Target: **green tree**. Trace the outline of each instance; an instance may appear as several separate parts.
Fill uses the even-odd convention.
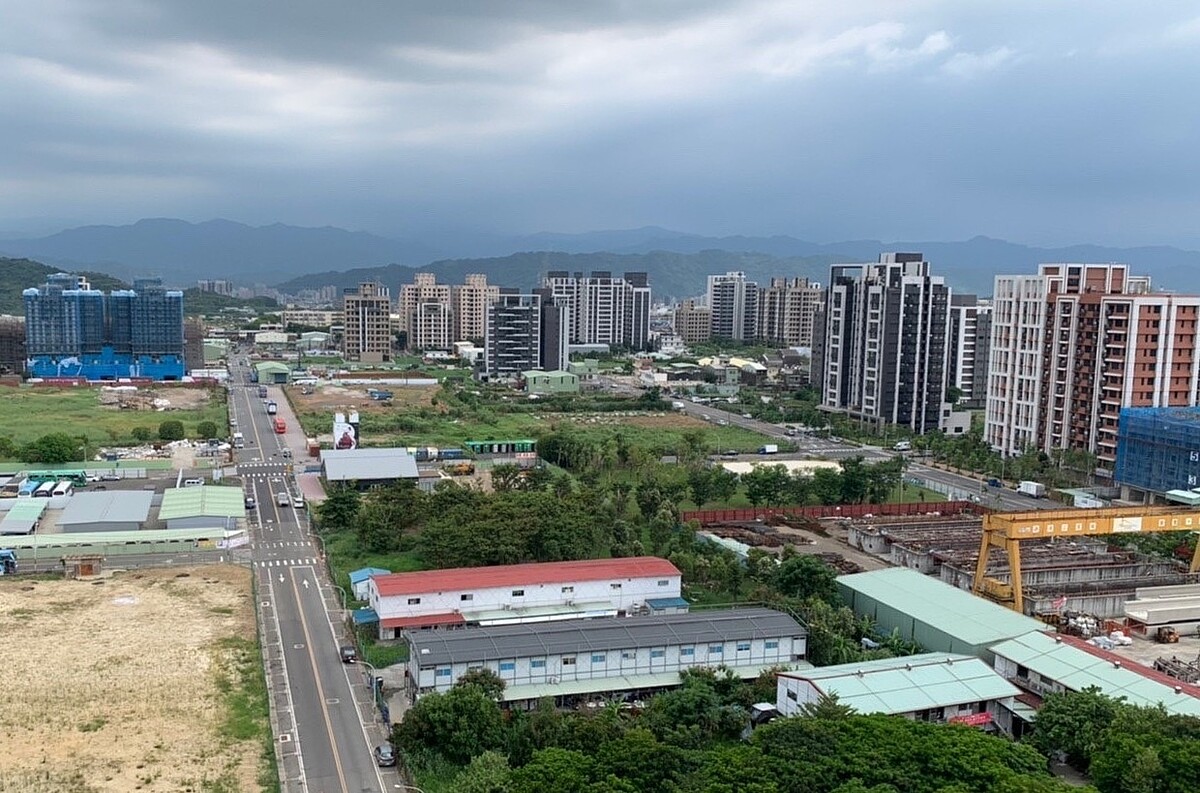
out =
[[[462,765],[483,752],[501,748],[504,743],[503,717],[498,704],[476,686],[454,687],[449,692],[427,694],[416,702],[406,713],[402,722],[393,728],[393,741],[402,749],[409,752],[425,750],[440,755],[450,762]]]
[[[160,423],[158,430],[158,438],[164,441],[176,441],[184,439],[186,435],[185,429],[182,421],[176,420],[167,420]]]
[[[131,434],[134,439],[143,442],[151,440],[154,436],[154,432],[151,428],[143,426],[138,426],[131,429]]]
[[[20,453],[24,461],[34,463],[59,464],[79,460],[83,451],[79,439],[65,433],[49,433],[26,445]]]
[[[775,571],[773,582],[775,589],[784,596],[804,601],[819,599],[835,607],[841,606],[842,602],[835,581],[837,573],[834,569],[818,557],[810,555],[796,555],[780,563]]]
[[[701,466],[690,468],[688,475],[688,484],[692,500],[698,507],[702,507],[712,499],[711,473],[713,469]]]
[[[196,437],[205,439],[217,437],[218,429],[215,422],[206,420],[198,423],[196,433]]]
[[[798,715],[809,718],[832,720],[836,720],[848,718],[856,713],[854,708],[840,702],[836,694],[829,694],[821,693],[816,701],[806,703],[802,706]]]
[[[863,502],[867,499],[869,479],[868,472],[862,457],[856,456],[841,460],[841,503],[855,504]]]
[[[698,793],[778,793],[781,789],[778,774],[767,757],[755,748],[746,746],[718,746],[701,753],[699,767],[687,777],[681,789]]]
[[[529,763],[511,774],[511,793],[578,793],[589,790],[595,763],[585,753],[558,748],[548,748],[535,752]]]
[[[496,751],[487,751],[471,759],[470,763],[454,780],[454,790],[458,793],[510,793],[511,789],[510,784],[511,770],[506,756]]]
[[[720,466],[716,466],[711,469],[709,481],[710,492],[712,500],[719,503],[726,503],[730,501],[737,491],[739,480],[738,475]]]
[[[790,489],[790,477],[785,467],[781,465],[760,465],[755,467],[750,471],[741,475],[741,481],[746,486],[747,497],[754,506],[762,505],[773,506],[783,503]]]
[[[525,489],[520,467],[514,464],[497,464],[491,470],[491,482],[494,491],[500,493],[511,492],[516,490]]]
[[[1079,692],[1054,693],[1047,695],[1035,721],[1035,731],[1029,743],[1048,756],[1062,751],[1070,764],[1081,770],[1087,770],[1094,754],[1100,746],[1105,732],[1117,716],[1121,701],[1102,694],[1098,688],[1090,687]]]
[[[317,513],[321,530],[328,532],[337,532],[346,530],[355,526],[359,512],[361,501],[360,493],[355,489],[344,486],[338,486],[330,489],[326,500],[317,507]]]
[[[358,541],[363,548],[374,553],[383,553],[398,550],[404,534],[417,528],[425,520],[427,505],[426,496],[412,481],[403,481],[391,486],[373,491],[360,507],[356,520]]]
[[[485,693],[491,700],[500,701],[507,683],[495,673],[488,669],[479,668],[469,670],[461,676],[455,684],[455,687],[475,686]]]

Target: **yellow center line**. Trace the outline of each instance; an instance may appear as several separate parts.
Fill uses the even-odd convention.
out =
[[[320,678],[319,670],[312,648],[311,638],[305,617],[299,589],[294,573],[289,569],[289,575],[296,600],[305,639],[305,647],[312,667],[321,709],[330,742],[330,746],[342,792],[349,793],[336,742],[333,729]]]

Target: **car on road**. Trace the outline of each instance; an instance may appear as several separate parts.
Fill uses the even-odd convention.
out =
[[[393,748],[390,744],[382,744],[375,747],[374,752],[375,761],[379,767],[391,767],[395,766],[397,761],[395,752]]]
[[[101,475],[100,479],[103,481],[118,481],[122,478],[120,476],[114,473],[108,473]]]
[[[286,507],[290,505],[290,498],[288,494],[284,492],[281,492],[276,495],[276,502],[278,506],[282,507]]]
[[[721,419],[716,422],[720,426],[728,426],[729,424],[728,420],[724,419]]]
[[[730,449],[721,452],[721,457],[738,457],[739,455],[738,450]]]
[[[195,487],[204,485],[204,480],[199,478],[191,478],[183,481],[183,487]]]
[[[256,499],[251,496],[247,496],[244,500],[244,505],[246,509],[256,509]]]
[[[340,647],[340,656],[343,663],[352,664],[357,662],[357,653],[356,648],[352,645],[344,645]]]
[[[303,509],[305,506],[305,500],[303,496],[298,494],[293,497],[293,505],[298,509]]]
[[[92,483],[101,481],[100,475],[96,474],[87,474],[85,478],[87,483]]]
[[[1003,488],[1003,483],[999,479],[993,478],[989,478],[986,483],[988,487]]]
[[[744,413],[740,416],[744,419],[751,419],[753,418],[752,414],[748,413]]]

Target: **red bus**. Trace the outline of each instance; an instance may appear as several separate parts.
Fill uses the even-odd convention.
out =
[[[287,428],[285,420],[281,418],[274,418],[274,429],[275,433],[280,434],[285,433]]]

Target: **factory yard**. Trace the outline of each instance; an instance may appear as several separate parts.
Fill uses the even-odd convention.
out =
[[[76,793],[140,791],[184,792],[257,790],[274,772],[264,755],[270,736],[248,569],[230,566],[208,566],[201,568],[138,571],[90,581],[0,578],[0,664],[9,682],[0,719],[0,791],[30,793],[70,790]]]

